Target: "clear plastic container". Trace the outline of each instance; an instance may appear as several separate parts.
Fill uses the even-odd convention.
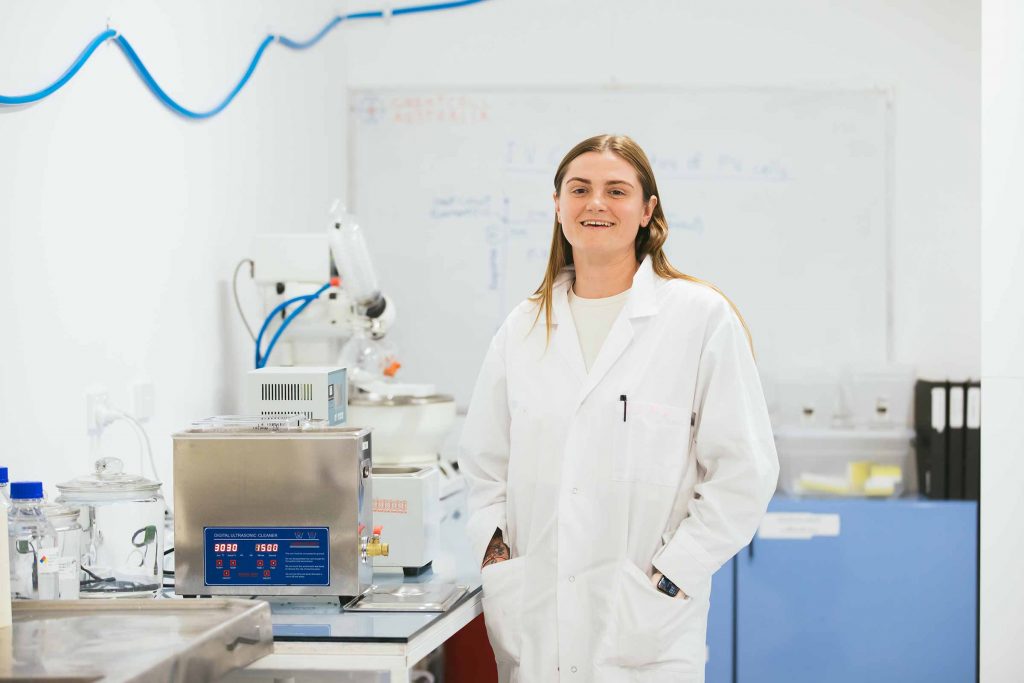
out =
[[[79,523],[79,509],[52,503],[46,503],[42,506],[47,518],[53,526],[57,534],[58,562],[58,600],[79,599],[80,589],[80,564],[82,528]]]
[[[12,503],[8,518],[8,547],[10,559],[10,574],[11,594],[13,599],[29,599],[50,600],[57,599],[59,594],[59,544],[56,531],[44,512],[43,486],[41,482],[15,482],[11,487]]]
[[[780,428],[774,431],[780,466],[780,488],[789,495],[815,497],[898,497],[904,492],[906,483],[914,479],[912,452],[913,430],[900,428],[885,429],[871,428],[846,429],[793,426]]]
[[[162,585],[163,567],[165,502],[160,490],[162,484],[137,475],[123,473],[123,463],[118,458],[103,458],[97,461],[94,473],[57,485],[61,492],[57,502],[80,510],[79,521],[82,529],[81,568],[83,575],[80,594],[81,598],[100,597],[145,597],[155,595]]]
[[[876,428],[903,428],[912,426],[913,408],[913,390],[916,377],[914,368],[910,366],[888,365],[884,366],[859,366],[847,368],[841,388],[844,404],[855,424]]]

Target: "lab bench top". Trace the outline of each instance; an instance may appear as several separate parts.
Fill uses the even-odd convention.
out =
[[[472,553],[466,532],[465,491],[454,494],[442,502],[441,552],[429,571],[420,576],[405,577],[400,570],[376,570],[373,579],[375,585],[438,583],[453,583],[467,586],[467,593],[445,613],[429,612],[386,613],[345,611],[336,598],[269,599],[275,642],[327,642],[406,643],[468,601],[480,602],[481,586],[479,566]],[[887,506],[916,507],[948,506],[951,502],[971,506],[970,501],[934,501],[915,495],[899,498],[872,500],[857,498],[842,499],[796,498],[780,494],[772,500],[769,511],[814,511],[819,509],[846,510],[869,506],[879,509]]]
[[[442,518],[440,534],[441,551],[429,570],[419,576],[407,577],[399,570],[374,570],[373,585],[440,583],[459,584],[467,587],[467,593],[445,612],[405,612],[397,613],[345,611],[337,598],[281,599],[265,599],[270,603],[274,642],[329,642],[406,643],[466,603],[481,601],[480,565],[474,560],[466,532],[466,500],[464,490],[442,500]]]

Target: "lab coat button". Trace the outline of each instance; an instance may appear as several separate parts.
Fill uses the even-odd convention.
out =
[[[578,488],[573,487],[572,492],[573,494],[577,494],[578,492]]]
[[[577,673],[577,668],[576,666],[572,666],[571,668],[571,672],[573,673]]]
[[[575,581],[575,577],[573,576],[569,576],[568,579],[570,583],[573,583]]]

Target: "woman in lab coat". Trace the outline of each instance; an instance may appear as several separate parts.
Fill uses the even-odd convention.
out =
[[[714,287],[674,270],[661,250],[669,232],[651,167],[643,151],[628,137],[602,135],[581,142],[564,157],[555,174],[555,224],[547,273],[535,295],[515,308],[493,338],[475,388],[462,436],[460,462],[469,484],[469,533],[476,557],[481,558],[485,621],[502,680],[532,682],[704,681],[706,627],[712,574],[752,538],[776,485],[779,464],[746,326],[730,302]]]

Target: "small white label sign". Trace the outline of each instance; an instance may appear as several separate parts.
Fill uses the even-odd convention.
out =
[[[964,425],[964,387],[959,386],[955,387],[951,387],[949,391],[949,425],[951,429],[962,429]]]
[[[970,429],[979,429],[981,420],[981,391],[980,387],[970,387],[967,393],[967,427]]]
[[[758,530],[758,537],[762,539],[776,539],[809,540],[816,536],[840,536],[840,514],[790,513],[767,513],[763,519]]]
[[[934,387],[931,392],[932,418],[932,428],[936,431],[940,433],[944,432],[946,425],[946,391],[944,387]]]

